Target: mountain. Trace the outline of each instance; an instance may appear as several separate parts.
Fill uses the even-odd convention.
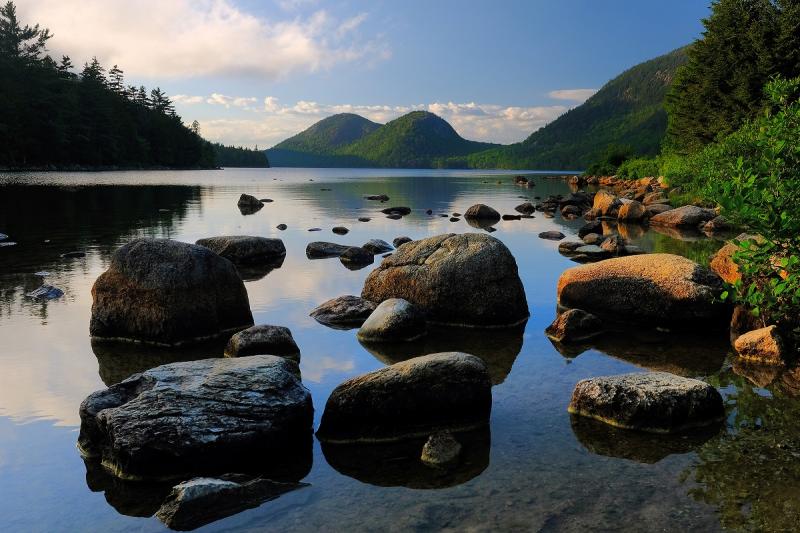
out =
[[[607,83],[594,95],[585,102],[534,133],[522,142],[470,155],[467,159],[468,166],[478,168],[570,169],[585,168],[610,145],[629,146],[637,155],[655,155],[658,151],[666,130],[667,118],[664,108],[664,100],[677,69],[688,60],[685,47],[632,67]]]
[[[272,166],[389,167],[408,167],[413,168],[436,167],[453,163],[454,158],[460,158],[462,167],[468,154],[489,149],[498,145],[467,140],[461,137],[448,122],[432,113],[421,111],[413,111],[382,126],[354,114],[337,114],[322,120],[301,133],[282,142],[266,151]]]

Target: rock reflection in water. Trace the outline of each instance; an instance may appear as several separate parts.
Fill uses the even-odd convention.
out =
[[[438,326],[430,326],[426,336],[415,341],[400,343],[374,343],[359,341],[366,350],[381,361],[389,365],[415,357],[435,353],[455,351],[471,354],[479,357],[487,364],[492,383],[496,385],[504,382],[523,346],[524,323],[521,327],[490,329],[462,328]]]
[[[653,330],[634,331],[628,330],[611,332],[583,344],[575,345],[567,345],[553,342],[554,347],[565,357],[572,359],[589,350],[593,349],[615,358],[652,371],[662,371],[686,377],[705,376],[719,372],[731,348],[725,335],[705,335],[685,333],[666,333]]]
[[[627,459],[641,463],[650,464],[656,463],[670,455],[688,453],[694,451],[719,433],[721,428],[719,424],[705,427],[689,433],[670,435],[655,434],[619,428],[591,419],[581,416],[571,415],[571,423],[573,432],[577,440],[591,453],[604,456]]]
[[[377,443],[337,444],[322,442],[322,451],[329,464],[340,473],[368,484],[383,487],[405,487],[417,489],[435,489],[453,487],[464,483],[480,475],[489,466],[490,448],[490,431],[488,425],[472,431],[453,433],[453,436],[461,446],[461,451],[457,460],[445,467],[428,466],[421,461],[420,456],[427,437],[408,439],[397,442]]]
[[[282,256],[270,262],[262,264],[235,265],[243,281],[248,282],[257,281],[265,277],[274,270],[281,268],[285,260],[285,256]]]
[[[200,344],[179,348],[167,348],[128,342],[119,342],[100,340],[91,340],[91,347],[98,361],[100,378],[106,386],[110,386],[126,379],[132,375],[164,364],[220,357],[224,356],[224,349],[228,339],[223,338]]]
[[[465,218],[465,220],[469,226],[478,229],[490,230],[493,231],[493,226],[497,224],[498,220],[491,219],[473,218]]]
[[[91,492],[103,492],[107,503],[122,515],[137,517],[149,517],[154,515],[172,488],[172,483],[137,482],[123,480],[111,474],[97,461],[84,459],[86,470],[86,483]]]

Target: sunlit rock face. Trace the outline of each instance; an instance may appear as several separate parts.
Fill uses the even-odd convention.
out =
[[[649,254],[614,258],[565,270],[559,279],[557,288],[559,305],[569,308],[579,308],[599,316],[608,315],[661,326],[705,327],[711,325],[722,327],[728,325],[731,309],[720,302],[719,297],[723,289],[722,280],[708,269],[680,256],[669,254]]]
[[[501,241],[485,234],[469,233],[460,235],[446,234],[407,243],[386,259],[367,277],[362,293],[363,298],[377,302],[392,298],[402,298],[421,308],[432,323],[478,327],[513,326],[525,321],[529,315],[527,302],[514,257]]]
[[[164,239],[138,239],[123,246],[114,253],[109,269],[98,277],[92,289],[93,300],[90,333],[94,338],[135,341],[163,345],[177,345],[204,340],[253,325],[247,292],[235,266],[206,247]]]
[[[491,407],[491,383],[487,367],[479,357],[458,352],[450,352],[417,357],[348,380],[336,387],[328,399],[317,436],[321,441],[338,442],[367,442],[401,440],[411,437],[428,435],[433,429],[449,429],[460,430],[488,423]]]
[[[655,433],[673,433],[717,423],[724,418],[724,408],[721,396],[715,388],[701,381],[660,372],[649,372],[592,378],[580,381],[575,387],[568,409],[571,414],[594,419],[617,427]]]
[[[738,356],[743,359],[760,363],[774,365],[784,365],[789,357],[789,354],[783,339],[775,325],[772,325],[767,327],[754,330],[743,334],[734,340],[734,347]]]
[[[381,302],[360,328],[356,336],[361,342],[406,342],[415,340],[423,336],[426,331],[425,317],[414,305],[405,300],[397,298],[393,298]]]
[[[717,216],[716,212],[712,209],[701,208],[693,205],[687,205],[675,209],[671,209],[655,215],[650,220],[650,225],[664,226],[680,228],[696,228],[701,223],[709,221],[713,219]]]
[[[297,363],[275,356],[262,355],[240,358],[210,359],[169,364],[151,369],[89,396],[82,403],[80,409],[81,425],[78,446],[85,456],[101,462],[112,473],[125,479],[179,479],[194,475],[212,475],[228,472],[259,472],[277,479],[300,479],[310,470],[313,409],[310,393],[299,381]]]

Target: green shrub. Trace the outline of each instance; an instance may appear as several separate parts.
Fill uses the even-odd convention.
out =
[[[616,173],[619,178],[626,179],[638,179],[648,177],[659,176],[659,166],[656,158],[632,158],[624,161],[618,168]]]

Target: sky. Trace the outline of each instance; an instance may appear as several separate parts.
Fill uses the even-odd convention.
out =
[[[367,0],[22,0],[17,2],[19,18],[26,23],[39,23],[55,33],[48,47],[54,58],[67,53],[78,66],[95,55],[106,68],[116,64],[124,71],[127,83],[162,88],[174,101],[178,112],[187,124],[198,120],[203,137],[227,144],[267,148],[334,113],[352,112],[383,123],[417,108],[434,112],[450,122],[461,135],[469,139],[501,143],[518,142],[584,100],[625,69],[689,43],[701,35],[701,19],[709,14],[708,0],[491,0]]]

